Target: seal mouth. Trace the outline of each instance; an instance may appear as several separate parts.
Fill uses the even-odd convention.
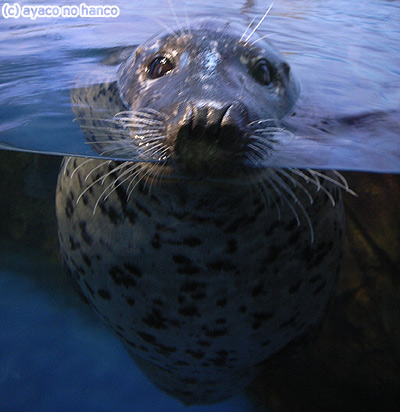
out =
[[[200,101],[196,103],[186,103],[177,108],[174,116],[146,107],[135,110],[129,110],[117,113],[111,121],[119,129],[115,140],[105,140],[105,156],[116,149],[122,151],[123,159],[154,165],[155,173],[180,179],[196,181],[231,181],[242,180],[243,176],[256,173],[261,169],[273,167],[273,159],[284,139],[292,140],[294,135],[277,119],[251,120],[247,108],[240,102],[225,104],[218,102]],[[103,143],[97,139],[96,145]]]
[[[235,165],[240,163],[246,149],[247,132],[246,126],[250,120],[245,106],[238,102],[228,103],[201,100],[194,102],[189,102],[179,108],[173,120],[166,125],[166,140],[171,149],[171,157],[174,158],[179,168],[189,174],[214,175],[222,175],[231,170],[235,169]]]

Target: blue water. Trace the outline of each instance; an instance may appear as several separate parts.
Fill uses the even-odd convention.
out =
[[[270,166],[329,168],[374,171],[400,172],[400,147],[399,140],[400,118],[400,4],[394,1],[333,0],[321,1],[299,0],[295,2],[282,0],[274,2],[270,13],[258,30],[261,35],[270,35],[269,40],[285,54],[302,86],[302,93],[296,109],[301,114],[293,121],[298,128],[296,136]],[[116,66],[103,64],[105,59],[116,50],[139,44],[155,33],[163,29],[163,25],[174,26],[178,20],[183,27],[193,16],[218,16],[248,24],[254,19],[257,23],[271,3],[262,1],[248,2],[235,0],[228,3],[222,0],[188,2],[171,0],[172,8],[167,0],[124,2],[119,0],[111,3],[120,6],[120,16],[114,19],[90,18],[17,19],[0,19],[0,147],[39,152],[98,156],[85,142],[83,133],[73,121],[69,93],[70,88],[116,79]],[[373,114],[360,125],[332,125],[328,133],[312,126],[320,120],[359,116],[361,114]],[[39,4],[54,4],[53,0],[45,0]],[[105,4],[100,1],[93,1],[87,4]],[[59,5],[76,3],[57,1]],[[28,0],[20,4],[31,4]]]
[[[350,116],[365,113],[383,113],[381,121],[362,128],[336,128],[333,135],[323,135],[308,129],[306,138],[292,141],[291,154],[285,166],[301,165],[305,167],[329,167],[359,170],[400,172],[399,104],[400,96],[400,3],[395,1],[364,0],[289,1],[281,0],[275,2],[270,14],[259,30],[261,35],[272,34],[270,40],[288,59],[302,86],[301,109],[311,118]],[[103,412],[148,411],[199,411],[229,412],[250,410],[242,395],[216,406],[185,408],[177,401],[156,389],[136,367],[118,340],[107,331],[84,305],[28,278],[23,269],[5,270],[0,264],[0,412],[95,411]],[[69,88],[116,79],[116,67],[104,64],[104,59],[118,49],[139,44],[163,27],[156,20],[170,26],[176,23],[168,1],[111,1],[122,9],[120,16],[115,20],[95,19],[5,20],[0,17],[0,142],[5,149],[94,156],[73,116],[69,93]],[[185,23],[186,17],[216,15],[248,24],[254,18],[259,20],[270,4],[263,1],[197,1],[187,2],[172,0],[173,8],[179,20]],[[27,260],[29,271],[42,271],[46,269]],[[45,0],[41,4],[72,4],[72,2]],[[89,4],[102,4],[100,0]],[[16,262],[26,258],[18,256]]]
[[[155,388],[138,369],[117,339],[99,323],[90,310],[78,301],[71,305],[67,297],[56,291],[50,293],[22,274],[10,271],[0,271],[0,412],[63,412],[67,411],[120,412],[132,411],[143,412],[242,412],[250,409],[244,398],[238,396],[228,401],[212,406],[196,406],[187,408],[174,399]],[[35,270],[47,270],[44,266],[38,265]],[[22,255],[17,260],[25,259]]]

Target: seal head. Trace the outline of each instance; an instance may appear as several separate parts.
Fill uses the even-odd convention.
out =
[[[243,40],[244,26],[235,23],[209,19],[196,21],[184,33],[177,31],[153,37],[137,49],[120,68],[118,82],[120,94],[125,104],[134,113],[144,110],[158,114],[158,119],[162,124],[161,135],[165,149],[158,160],[166,159],[187,174],[220,175],[227,171],[231,173],[247,160],[246,155],[251,138],[261,121],[274,125],[292,110],[299,93],[299,87],[290,70],[290,66],[268,41],[254,34],[250,41]],[[274,140],[271,133],[266,139]]]

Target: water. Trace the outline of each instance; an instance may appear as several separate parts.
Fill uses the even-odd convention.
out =
[[[300,128],[302,137],[293,141],[282,165],[400,173],[399,103],[400,102],[400,7],[397,1],[276,1],[269,16],[260,28],[261,35],[273,33],[270,39],[277,48],[283,51],[302,85],[296,126]],[[187,409],[152,386],[135,366],[117,340],[103,328],[86,308],[65,292],[66,285],[49,287],[49,278],[60,276],[60,267],[49,269],[41,255],[33,257],[22,246],[15,256],[3,247],[0,255],[0,412],[24,411],[93,410],[93,411],[253,411],[242,394],[226,403],[210,407],[194,407]],[[110,55],[140,43],[163,27],[156,20],[172,26],[176,23],[167,1],[117,1],[122,13],[117,19],[38,19],[33,21],[0,18],[0,142],[4,149],[95,156],[73,118],[69,88],[116,79],[116,66],[106,64]],[[336,382],[332,371],[336,362],[348,376],[348,397],[341,405],[334,387],[326,389],[332,404],[343,408],[321,407],[307,410],[347,410],[349,404],[368,410],[380,410],[387,399],[395,405],[398,378],[399,329],[398,284],[386,274],[392,265],[398,272],[398,221],[383,217],[384,225],[376,241],[379,246],[386,238],[392,257],[379,267],[377,256],[381,256],[369,243],[363,248],[366,236],[356,239],[347,254],[357,252],[357,279],[351,278],[351,284],[337,300],[346,299],[355,291],[355,284],[362,283],[361,293],[351,303],[356,306],[356,316],[332,319],[331,329],[335,338],[333,348],[325,350],[332,338],[332,332],[316,347],[327,353],[320,381]],[[179,21],[186,22],[186,13],[190,16],[218,15],[249,24],[253,17],[259,20],[269,5],[259,1],[172,2]],[[256,397],[261,399],[267,391],[277,410],[301,410],[301,405],[284,409],[287,393],[304,390],[302,377],[307,375],[309,380],[316,363],[322,360],[314,354],[308,358],[308,369],[289,369],[280,375],[274,371],[262,384]],[[372,188],[366,188],[367,197],[353,208],[354,211],[372,197],[375,203],[362,223],[371,223],[378,219],[379,213],[399,203],[398,179],[383,187],[384,179]],[[361,114],[372,114],[358,124],[334,123],[327,134],[311,124],[324,119],[350,117],[354,121]],[[381,185],[388,196],[385,203],[374,195]],[[370,361],[361,357],[376,347],[377,358]],[[298,395],[313,404],[313,393]],[[376,390],[376,404],[368,404],[372,391]],[[1,185],[16,188],[2,175]],[[27,201],[16,193],[15,206]],[[25,183],[38,180],[27,173]],[[12,236],[18,245],[23,244],[21,236]],[[0,226],[4,227],[10,224],[6,215]],[[281,386],[276,390],[269,389],[279,380]],[[51,207],[53,194],[50,194],[49,213],[54,213]],[[340,343],[336,334],[346,334]],[[378,255],[369,257],[371,247]],[[359,182],[351,187],[360,192]],[[37,186],[30,190],[31,195],[38,192]],[[351,359],[362,360],[354,366]],[[51,0],[40,4],[55,4]],[[363,319],[358,324],[353,317]],[[43,280],[41,274],[50,274]]]
[[[372,171],[400,172],[400,146],[398,142],[400,89],[399,56],[400,8],[397,2],[376,0],[366,3],[362,1],[349,2],[343,1],[279,1],[274,4],[269,15],[259,29],[261,35],[271,34],[270,41],[285,54],[302,86],[302,94],[296,108],[297,116],[289,121],[296,131],[296,138],[284,145],[270,162],[269,166],[329,168]],[[246,3],[239,1],[227,3],[222,1],[186,3],[174,1],[172,12],[167,1],[145,2],[126,3],[119,1],[112,3],[120,7],[120,16],[112,19],[99,18],[9,19],[1,19],[0,35],[0,143],[3,148],[36,152],[98,156],[87,144],[80,128],[73,120],[69,92],[70,88],[116,79],[116,66],[105,63],[113,53],[139,44],[166,25],[174,26],[178,20],[183,26],[192,16],[218,16],[248,24],[254,17],[257,22],[269,6],[262,2]],[[328,120],[328,126],[322,127],[322,120]],[[54,4],[51,0],[40,4]]]
[[[106,412],[123,412],[127,411],[154,412],[177,412],[181,411],[196,412],[207,412],[216,411],[214,406],[185,408],[182,404],[158,390],[152,385],[134,364],[123,347],[97,320],[92,312],[80,302],[68,294],[68,284],[60,295],[56,288],[50,295],[48,282],[45,290],[24,275],[9,271],[0,271],[0,321],[1,325],[0,342],[0,411],[5,412],[87,411]],[[39,262],[35,266],[32,256],[23,264],[25,256],[2,256],[3,264],[5,259],[25,273],[43,270],[51,271],[56,268]],[[247,403],[243,398],[237,397],[218,406],[218,411],[240,412],[247,408]]]

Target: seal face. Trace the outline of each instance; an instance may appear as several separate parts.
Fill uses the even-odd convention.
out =
[[[118,86],[123,100],[132,113],[140,113],[143,109],[162,114],[153,119],[160,122],[159,136],[164,136],[162,157],[177,164],[187,173],[201,174],[212,173],[220,175],[228,168],[231,172],[246,159],[246,153],[255,131],[268,125],[276,126],[275,122],[290,112],[296,101],[299,91],[298,85],[291,73],[289,65],[269,43],[255,34],[250,43],[242,40],[245,28],[240,25],[217,20],[199,20],[183,33],[170,33],[151,39],[138,48],[134,54],[122,65],[119,73]]]
[[[273,150],[276,127],[259,125],[280,119],[291,110],[299,91],[286,63],[263,39],[253,45],[240,40],[245,28],[219,21],[202,21],[194,24],[185,33],[177,32],[152,39],[139,48],[121,67],[117,88],[109,84],[90,95],[72,97],[73,101],[85,103],[76,109],[79,117],[83,117],[82,107],[111,91],[112,100],[122,99],[129,108],[121,115],[129,140],[112,130],[91,127],[87,139],[101,147],[103,142],[118,142],[118,150],[136,145],[156,163],[65,158],[59,175],[56,202],[62,257],[71,276],[81,292],[104,321],[121,339],[138,364],[159,387],[188,404],[218,402],[242,390],[257,375],[258,365],[312,330],[321,319],[333,289],[340,264],[344,226],[343,204],[334,174],[314,171],[260,169],[257,162]]]

